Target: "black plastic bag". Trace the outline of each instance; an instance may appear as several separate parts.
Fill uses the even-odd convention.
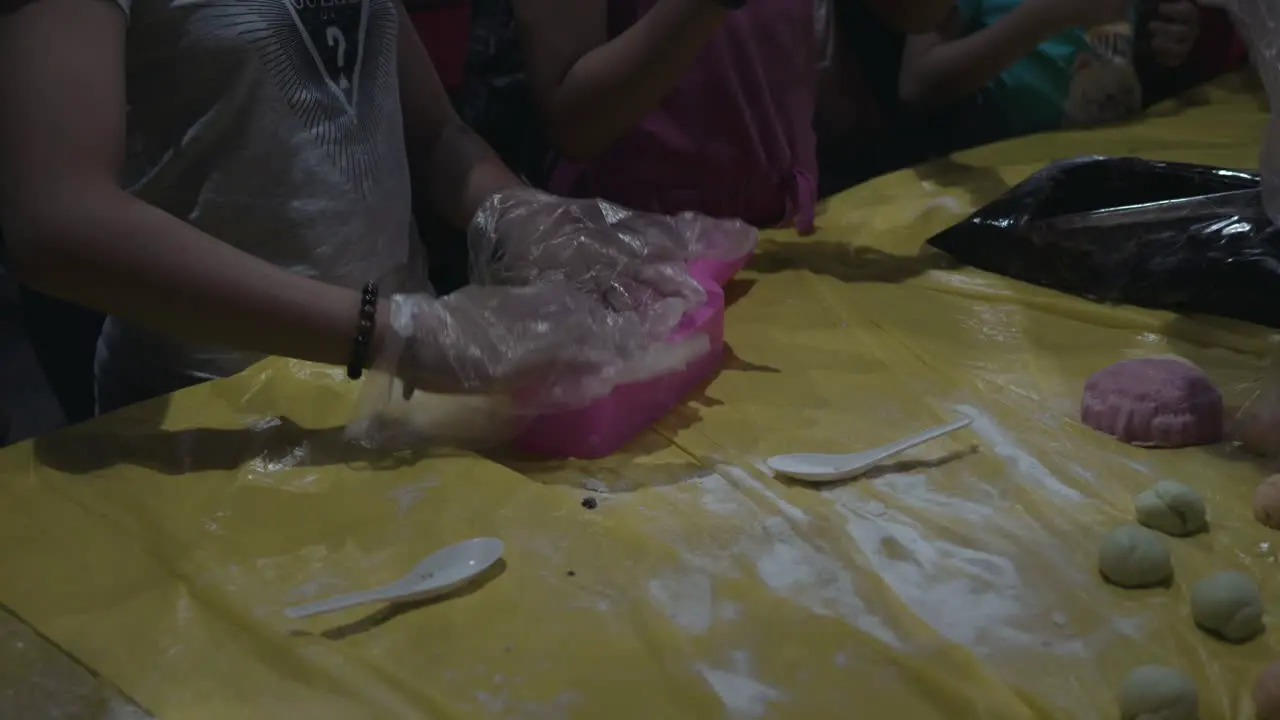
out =
[[[1158,162],[1135,158],[1087,157],[1055,163],[1043,169],[960,223],[934,236],[928,244],[973,267],[1102,302],[1123,303],[1180,312],[1218,315],[1280,328],[1280,233],[1267,217],[1261,205],[1260,179],[1257,173],[1189,164]]]

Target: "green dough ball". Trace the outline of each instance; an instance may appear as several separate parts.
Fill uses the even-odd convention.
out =
[[[1241,643],[1256,637],[1264,632],[1263,608],[1258,587],[1250,576],[1236,571],[1221,572],[1196,582],[1192,587],[1190,600],[1193,619],[1198,626],[1231,642]]]
[[[1193,682],[1179,670],[1161,666],[1149,665],[1136,668],[1127,675],[1119,691],[1119,704],[1122,720],[1196,720],[1199,716],[1198,692]]]
[[[1201,496],[1189,487],[1180,483],[1163,480],[1136,496],[1134,502],[1137,521],[1144,526],[1172,536],[1188,536],[1207,530],[1207,517],[1205,505]]]
[[[1120,587],[1131,588],[1148,587],[1163,584],[1171,579],[1173,571],[1170,555],[1162,536],[1138,525],[1128,524],[1115,529],[1104,538],[1099,554],[1099,570],[1106,580]]]

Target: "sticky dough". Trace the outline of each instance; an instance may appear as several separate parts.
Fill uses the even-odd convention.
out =
[[[1127,675],[1119,691],[1119,706],[1122,720],[1197,720],[1199,716],[1199,702],[1197,689],[1192,681],[1182,672],[1168,667],[1150,665],[1136,668]]]
[[[1230,642],[1243,643],[1256,637],[1264,632],[1263,609],[1258,586],[1250,576],[1238,571],[1226,571],[1204,578],[1193,585],[1190,598],[1193,619],[1198,626]]]
[[[1137,525],[1129,524],[1115,529],[1104,538],[1099,553],[1099,570],[1106,580],[1118,586],[1128,588],[1141,588],[1165,584],[1172,578],[1173,570],[1169,552],[1162,535]]]
[[[1221,394],[1199,367],[1181,358],[1162,357],[1127,360],[1116,363],[1097,372],[1087,380],[1081,402],[1081,420],[1085,425],[1133,445],[1155,447],[1179,447],[1215,443],[1223,438],[1223,403]]]
[[[1255,683],[1252,693],[1256,720],[1280,720],[1280,661],[1270,665],[1261,672]]]
[[[1162,480],[1135,497],[1134,502],[1136,519],[1142,526],[1173,536],[1188,536],[1207,530],[1207,511],[1202,497],[1191,488],[1178,482]]]
[[[1253,501],[1253,515],[1258,522],[1271,529],[1280,529],[1280,475],[1274,475],[1264,480],[1255,490]]]

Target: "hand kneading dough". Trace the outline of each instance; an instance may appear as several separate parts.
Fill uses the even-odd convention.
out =
[[[1205,505],[1200,495],[1185,485],[1173,481],[1163,480],[1136,496],[1134,501],[1136,518],[1141,525],[1172,536],[1188,536],[1204,531],[1207,527],[1207,517]]]
[[[1273,663],[1261,672],[1254,686],[1252,694],[1255,710],[1255,720],[1280,720],[1280,663]]]
[[[1127,675],[1119,691],[1119,703],[1122,720],[1198,720],[1198,692],[1193,682],[1178,670],[1161,666],[1148,665],[1136,668]]]
[[[1221,572],[1196,582],[1192,588],[1190,600],[1193,619],[1198,626],[1231,642],[1241,643],[1253,639],[1264,632],[1263,608],[1258,587],[1251,577],[1240,571]]]
[[[1137,525],[1129,524],[1115,529],[1104,538],[1099,554],[1099,569],[1106,580],[1121,587],[1130,588],[1148,587],[1163,584],[1172,577],[1173,571],[1170,555],[1163,539],[1159,534]]]

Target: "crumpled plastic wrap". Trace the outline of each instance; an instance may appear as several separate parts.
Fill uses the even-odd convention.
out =
[[[1280,297],[1273,289],[1280,286],[1280,235],[1263,210],[1257,174],[1205,166],[1130,158],[1085,157],[1051,164],[959,223],[932,237],[929,244],[974,267],[1102,302],[1125,303],[1180,312],[1218,315],[1280,328]]]
[[[472,445],[478,442],[499,443],[521,428],[523,422],[542,412],[580,407],[610,393],[618,384],[677,370],[707,350],[708,338],[696,335],[677,343],[662,343],[683,316],[684,304],[671,298],[640,311],[612,311],[597,297],[589,295],[558,279],[525,286],[469,286],[440,299],[422,295],[397,295],[390,298],[390,325],[371,374],[363,383],[349,437],[372,447],[407,447],[437,439]],[[439,406],[431,399],[444,395],[465,397],[461,407],[481,410],[472,424],[453,417],[443,423],[427,422],[421,408]]]
[[[478,211],[468,231],[472,283],[483,285],[524,285],[560,279],[604,298],[615,309],[641,309],[670,298],[682,299],[687,310],[705,303],[706,293],[688,271],[690,261],[729,261],[749,255],[757,240],[757,229],[739,220],[717,219],[691,212],[670,216],[635,211],[602,199],[567,199],[525,187],[491,196]]]
[[[606,201],[566,199],[527,187],[494,194],[478,210],[468,231],[472,284],[442,298],[404,294],[391,298],[391,336],[364,387],[350,431],[351,438],[373,446],[410,447],[433,441],[480,447],[502,444],[540,414],[582,407],[610,393],[617,385],[642,381],[678,370],[709,350],[709,339],[702,333],[667,342],[683,315],[707,302],[706,292],[689,271],[690,261],[737,259],[751,253],[758,231],[741,221],[716,219],[692,213],[668,216],[636,212]],[[442,396],[471,396],[447,401]]]

